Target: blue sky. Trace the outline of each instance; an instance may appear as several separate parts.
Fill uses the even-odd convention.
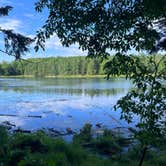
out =
[[[34,8],[34,3],[38,0],[0,0],[0,6],[3,6],[8,5],[13,6],[13,10],[9,13],[9,16],[1,17],[0,20],[0,26],[1,28],[12,29],[16,32],[18,32],[27,36],[34,37],[36,33],[37,30],[43,25],[47,15],[46,11],[42,13],[37,13]],[[86,55],[86,53],[81,50],[79,50],[77,45],[73,45],[68,48],[62,46],[59,40],[56,35],[55,35],[51,37],[51,39],[46,42],[46,51],[41,50],[36,53],[34,52],[33,47],[33,45],[30,50],[30,51],[24,58],[34,57],[38,57],[59,56],[71,56],[82,55]],[[5,61],[10,61],[14,60],[13,58],[2,53],[0,53],[0,62]],[[0,47],[2,50],[3,46],[3,39],[1,34],[0,39]]]
[[[3,6],[8,5],[13,6],[13,10],[9,13],[9,16],[1,17],[0,20],[0,26],[1,28],[12,29],[16,32],[23,34],[30,37],[34,37],[36,35],[36,31],[40,29],[44,23],[47,17],[47,10],[42,13],[37,13],[34,8],[34,3],[38,0],[0,0],[0,6]],[[34,50],[34,45],[31,46],[30,52],[26,54],[27,55],[22,58],[28,58],[43,57],[64,56],[78,56],[87,55],[87,52],[83,52],[83,51],[78,49],[78,45],[73,45],[68,48],[62,46],[57,36],[53,35],[46,43],[46,50],[44,51],[40,50],[36,53]],[[5,61],[10,61],[14,60],[14,58],[0,52],[0,62]],[[4,45],[2,36],[0,33],[0,48],[4,50]],[[134,50],[134,49],[129,52],[130,53],[137,54],[139,53]],[[112,51],[111,53],[112,55],[116,52]]]

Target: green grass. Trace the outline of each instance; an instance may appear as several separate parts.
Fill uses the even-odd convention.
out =
[[[106,76],[104,75],[59,75],[55,76],[45,76],[45,78],[103,78]]]
[[[49,75],[47,76],[41,76],[41,78],[106,78],[106,75],[59,75],[53,76]],[[33,78],[37,77],[34,75],[17,75],[13,76],[15,75],[9,76],[2,76],[1,74],[0,78]],[[123,78],[126,76],[121,75],[119,76],[111,76],[111,78]]]
[[[36,76],[32,75],[14,75],[8,76],[0,75],[0,78],[34,78]]]

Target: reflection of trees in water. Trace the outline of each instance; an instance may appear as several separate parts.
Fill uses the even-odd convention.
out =
[[[63,88],[53,89],[55,88],[50,89],[52,88],[48,88],[42,87],[44,88],[38,88],[30,86],[26,87],[28,86],[23,87],[24,86],[20,87],[1,87],[0,89],[4,91],[12,91],[22,93],[37,93],[35,92],[42,93],[54,94],[56,93],[61,94],[65,95],[63,94],[74,95],[80,95],[82,94],[87,95],[91,97],[103,95],[108,96],[112,95],[116,95],[120,93],[124,93],[125,91],[125,89],[123,88],[119,88],[103,89],[75,89]]]

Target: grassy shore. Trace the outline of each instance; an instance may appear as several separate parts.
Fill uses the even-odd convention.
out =
[[[35,78],[35,76],[33,75],[18,75],[4,76],[0,75],[0,78]]]
[[[103,78],[107,76],[105,75],[59,75],[55,76],[45,76],[45,78]]]
[[[0,76],[0,78],[41,78],[39,77],[44,78],[105,78],[108,76],[104,75],[56,75],[52,76],[50,75],[46,76],[42,76],[28,75],[14,75],[12,76]],[[122,78],[126,77],[122,75],[120,76],[112,76],[109,78]]]

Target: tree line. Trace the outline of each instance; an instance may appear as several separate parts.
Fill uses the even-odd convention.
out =
[[[79,57],[60,57],[40,58],[36,58],[28,59],[25,61],[22,60],[18,61],[14,61],[10,63],[4,62],[3,61],[0,65],[0,75],[8,76],[17,75],[26,75],[43,76],[47,76],[66,75],[93,75],[104,74],[103,66],[104,66],[105,61],[103,61],[99,58],[93,59],[82,56],[83,57],[77,56]]]
[[[72,57],[59,57],[39,58],[33,58],[25,60],[16,61],[10,62],[12,63],[4,62],[0,63],[0,75],[2,76],[6,76],[27,75],[32,75],[38,77],[48,76],[67,75],[101,75],[108,74],[109,71],[114,69],[109,67],[109,70],[107,67],[107,63],[111,61],[113,61],[112,60],[114,56],[110,56],[109,58],[102,60],[104,59],[98,58],[88,58],[84,56],[74,56]],[[146,63],[148,59],[149,56],[142,55],[138,57],[141,59],[142,63]],[[163,68],[161,64],[161,70],[165,67],[163,63]],[[160,56],[161,55],[156,56],[159,58]]]

